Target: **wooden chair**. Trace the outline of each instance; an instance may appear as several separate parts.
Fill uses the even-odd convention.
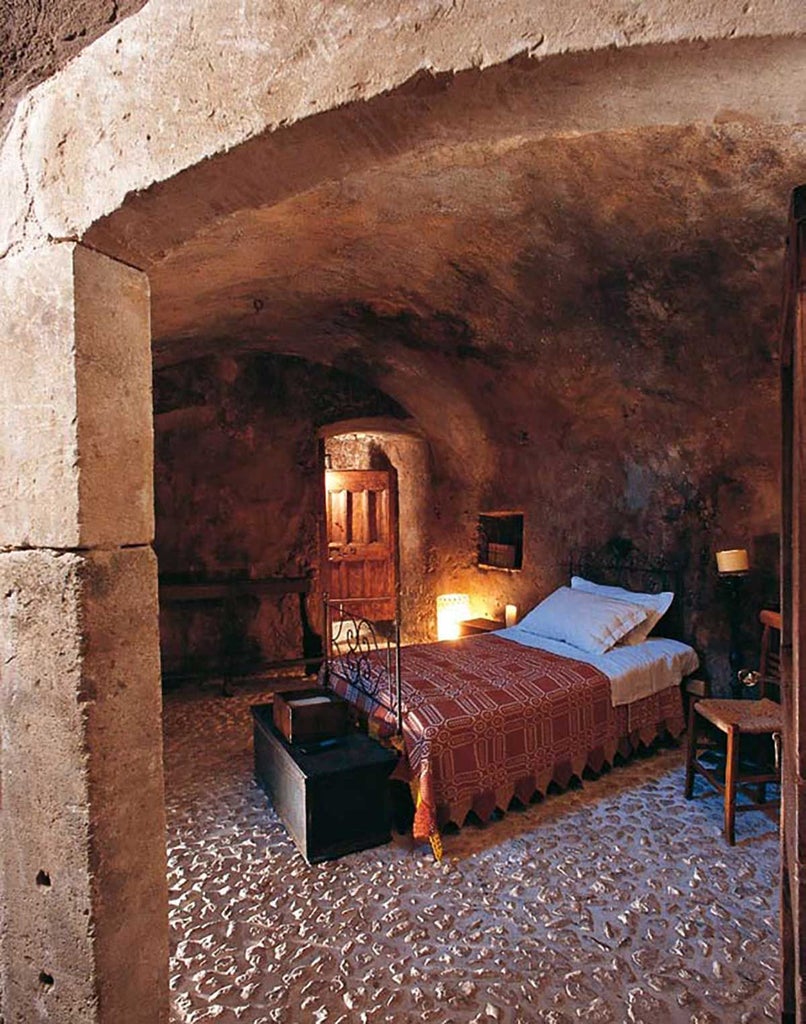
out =
[[[685,793],[687,800],[692,798],[694,778],[697,773],[724,796],[724,833],[729,845],[735,845],[735,816],[737,811],[755,810],[779,805],[780,799],[766,800],[766,784],[780,781],[779,753],[782,724],[780,703],[766,696],[769,691],[779,698],[780,676],[779,653],[781,625],[780,613],[766,610],[759,614],[763,626],[759,672],[739,673],[745,685],[759,685],[759,699],[700,699],[694,694],[689,705],[688,722],[688,744]],[[737,793],[740,789],[751,796],[753,803],[737,805]],[[774,760],[769,756],[774,747]],[[703,752],[709,752],[710,756],[702,757]]]

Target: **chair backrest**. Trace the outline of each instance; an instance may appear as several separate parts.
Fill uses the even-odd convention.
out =
[[[761,642],[761,649],[759,667],[759,693],[761,697],[767,696],[775,700],[780,700],[780,654],[781,616],[780,612],[769,610],[762,610],[759,617],[763,627]]]

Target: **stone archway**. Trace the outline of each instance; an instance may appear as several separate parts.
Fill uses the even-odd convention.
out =
[[[694,42],[759,40],[761,57],[749,74],[757,81],[764,69],[780,86],[756,90],[784,112],[798,94],[797,34],[805,29],[802,10],[768,1],[748,7],[737,0],[708,11],[687,11],[673,22],[662,0],[652,0],[637,17],[630,6],[617,4],[605,15],[580,1],[542,12],[539,20],[528,0],[512,0],[508,19],[480,0],[455,8],[436,0],[410,11],[375,0],[372,18],[362,3],[336,13],[325,4],[293,3],[280,24],[269,13],[245,7],[233,13],[208,0],[187,4],[154,1],[91,45],[56,76],[24,97],[0,152],[0,167],[9,198],[0,212],[0,252],[50,239],[82,237],[97,220],[121,207],[124,198],[261,134],[343,105],[391,91],[421,71],[452,74],[466,68],[488,68],[521,55],[541,59],[554,55]],[[688,81],[687,97],[697,103],[700,90]],[[733,82],[726,83],[725,97],[740,98]],[[723,109],[739,110],[731,101]]]
[[[5,1019],[14,1024],[39,1020],[167,1022],[167,909],[155,558],[153,548],[151,374],[148,287],[145,275],[80,246],[63,243],[31,256],[4,260],[1,277],[5,372],[2,377],[3,456],[0,465],[4,511],[0,560],[0,634],[3,638],[1,727],[4,837],[0,846],[3,895],[2,1001]]]
[[[33,1021],[52,1011],[84,1021],[162,1021],[167,1015],[164,873],[159,850],[161,819],[156,642],[155,571],[151,557],[148,372],[150,335],[144,276],[126,263],[150,272],[221,219],[220,197],[199,191],[180,217],[173,216],[177,191],[217,170],[204,160],[244,144],[270,157],[298,136],[278,129],[359,99],[380,98],[365,120],[350,106],[339,114],[368,165],[378,156],[378,138],[393,120],[384,95],[425,69],[446,73],[497,64],[521,54],[542,57],[569,51],[540,82],[554,102],[552,124],[572,133],[597,131],[613,107],[576,102],[595,94],[595,81],[618,78],[607,54],[593,59],[587,94],[568,86],[575,53],[625,46],[613,59],[630,84],[609,124],[794,120],[803,62],[797,34],[805,28],[798,6],[732,3],[670,24],[664,3],[645,4],[639,21],[628,4],[603,19],[584,2],[548,12],[538,24],[532,3],[513,1],[509,20],[480,0],[455,11],[436,0],[407,13],[383,2],[354,5],[354,18],[329,15],[325,5],[295,4],[292,27],[245,6],[233,18],[216,3],[153,2],[24,100],[3,143],[0,166],[8,197],[0,213],[4,305],[3,456],[0,466],[5,634],[11,640],[4,667],[3,748],[4,818],[39,806],[43,816],[2,846],[7,921],[3,957],[4,1009],[11,1021]],[[454,409],[459,458],[471,457],[482,480],[493,460],[473,401]],[[278,201],[264,192],[273,165],[255,163],[242,180],[222,178],[235,198],[226,215]],[[400,371],[428,408],[448,375],[425,357]],[[427,79],[412,88],[408,134],[389,147],[408,151],[419,140]],[[337,132],[327,165],[291,185],[311,185],[350,166]],[[141,725],[134,760],[116,764],[127,743],[119,725],[134,721]],[[431,157],[438,157],[446,121],[434,115]],[[112,920],[126,902],[140,911],[114,932]],[[137,658],[121,623],[138,622]],[[129,949],[150,949],[133,972]],[[151,249],[143,251],[143,228],[151,224]],[[243,291],[253,313],[262,298]],[[670,114],[668,97],[677,96],[682,109]],[[186,343],[180,323],[171,345]],[[662,88],[678,72],[679,90]]]

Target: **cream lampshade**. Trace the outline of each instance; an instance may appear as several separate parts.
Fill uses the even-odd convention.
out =
[[[439,640],[457,639],[460,635],[459,623],[470,617],[470,600],[469,595],[461,593],[438,594],[436,601],[437,615],[437,634]]]
[[[731,691],[734,698],[740,698],[742,686],[737,675],[743,663],[741,644],[741,623],[742,613],[741,602],[744,580],[749,570],[749,559],[746,549],[728,549],[716,552],[717,567],[721,585],[726,595],[730,638],[730,643],[728,659],[731,671]]]
[[[720,574],[745,573],[749,570],[749,559],[746,549],[729,549],[716,552],[717,569]]]

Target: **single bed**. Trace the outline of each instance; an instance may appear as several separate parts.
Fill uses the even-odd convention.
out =
[[[400,736],[403,755],[396,776],[410,782],[416,795],[414,838],[434,840],[440,828],[450,822],[461,825],[472,810],[484,821],[497,809],[506,810],[514,797],[525,803],[554,783],[563,788],[587,769],[598,772],[618,754],[624,755],[666,733],[677,737],[684,729],[680,681],[698,667],[694,649],[678,640],[653,636],[632,645],[622,644],[602,652],[583,651],[559,639],[540,635],[529,628],[528,615],[520,626],[460,640],[400,647],[392,641],[379,650],[371,624],[345,618],[342,604],[334,628],[329,615],[328,634],[335,638],[334,653],[324,668],[325,683],[355,706],[379,733]]]

